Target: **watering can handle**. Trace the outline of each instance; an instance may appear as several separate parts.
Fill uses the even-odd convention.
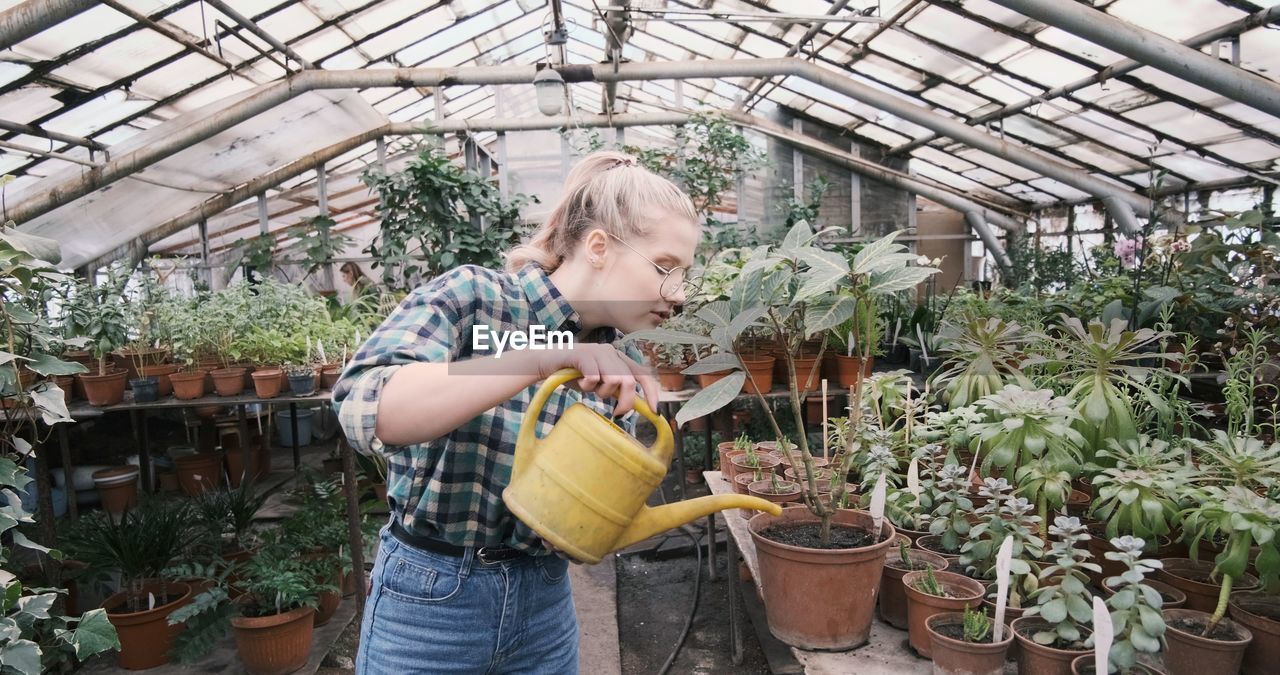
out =
[[[513,482],[531,463],[539,441],[536,436],[537,421],[545,404],[552,392],[564,384],[583,377],[581,372],[572,368],[564,368],[554,373],[544,381],[534,395],[526,412],[518,436],[511,477]],[[657,429],[657,439],[654,445],[662,447],[671,442],[671,427],[665,419],[655,413],[643,398],[637,397],[634,404],[635,410],[649,420]]]

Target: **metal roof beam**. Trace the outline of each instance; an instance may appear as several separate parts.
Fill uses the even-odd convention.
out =
[[[1280,84],[1112,16],[1079,3],[1056,0],[992,0],[997,4],[1084,38],[1143,63],[1274,116],[1280,117]]]
[[[802,37],[788,48],[785,56],[789,57],[798,54],[802,47],[823,29],[825,24],[821,23],[815,23],[806,30]],[[741,87],[748,90],[742,101],[733,108],[736,110],[749,110],[749,104],[762,88],[770,83],[770,79],[757,79],[751,87]],[[826,15],[835,15],[846,7],[850,0],[837,0],[831,4]],[[846,27],[857,25],[851,22]],[[881,30],[885,24],[881,25],[877,30]]]
[[[92,0],[29,0],[0,13],[0,50],[6,49],[48,28],[90,9],[98,3]]]
[[[969,123],[976,125],[1010,116],[1042,102],[1069,95],[1088,86],[1126,74],[1145,65],[1131,59],[1125,59],[1112,64],[1092,75],[1048,91],[1043,94],[1010,104],[972,119]],[[1280,20],[1280,5],[1275,5],[1235,21],[1231,22],[1192,37],[1182,43],[1188,47],[1197,48],[1225,37],[1234,36]],[[910,151],[927,144],[937,138],[935,133],[926,137],[897,146],[889,154],[898,154]]]
[[[313,64],[299,55],[292,49],[263,29],[255,22],[237,11],[222,0],[201,0],[212,6],[287,57],[292,59],[306,69],[314,68]]]

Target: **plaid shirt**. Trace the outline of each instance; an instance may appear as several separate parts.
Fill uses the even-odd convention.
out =
[[[487,325],[493,332],[525,330],[538,323],[550,330],[568,330],[580,341],[578,315],[540,267],[531,263],[513,275],[475,266],[460,266],[412,292],[357,351],[334,388],[333,400],[346,437],[361,453],[382,453],[388,461],[387,487],[393,513],[410,532],[469,547],[507,545],[535,554],[547,553],[538,535],[508,511],[500,496],[510,480],[516,441],[526,410],[540,382],[533,384],[507,402],[486,411],[442,437],[427,443],[407,446],[387,446],[375,437],[377,408],[383,387],[400,366],[417,362],[448,362],[489,355],[472,349],[472,326]],[[579,401],[610,419],[615,400],[562,387],[551,395],[538,420],[538,437],[543,437],[569,406]],[[611,327],[592,332],[586,339],[595,342],[616,342],[622,334]],[[634,411],[621,420],[624,430],[634,431]],[[641,354],[628,344],[627,355],[641,363]]]

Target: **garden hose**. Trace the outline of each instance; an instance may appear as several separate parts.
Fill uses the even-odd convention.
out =
[[[700,595],[701,569],[702,560],[701,549],[701,544],[696,534],[687,523],[679,527],[693,542],[696,558],[694,593],[686,621],[679,637],[672,651],[656,675],[665,675],[673,664],[688,637],[698,607]]]

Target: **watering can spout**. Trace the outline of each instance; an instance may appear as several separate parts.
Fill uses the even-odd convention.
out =
[[[677,527],[722,510],[737,508],[752,509],[766,512],[776,516],[781,514],[781,506],[760,498],[737,494],[707,496],[656,507],[644,507],[635,516],[629,527],[622,533],[613,548],[618,550],[644,540],[654,535]]]

